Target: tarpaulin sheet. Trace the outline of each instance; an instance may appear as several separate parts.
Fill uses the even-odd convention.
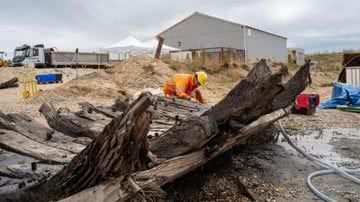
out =
[[[332,109],[337,108],[337,106],[347,105],[350,106],[360,106],[360,88],[356,88],[349,84],[346,84],[338,82],[334,82],[333,85],[332,95],[331,99],[325,101],[320,103],[319,108],[326,109]]]

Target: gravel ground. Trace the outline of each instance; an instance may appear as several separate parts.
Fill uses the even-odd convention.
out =
[[[309,116],[305,115],[292,114],[287,117],[283,120],[284,125],[288,128],[296,130],[303,130],[304,128],[311,129],[337,128],[360,128],[360,113],[352,113],[343,111],[336,109],[317,109],[317,112],[313,115]]]

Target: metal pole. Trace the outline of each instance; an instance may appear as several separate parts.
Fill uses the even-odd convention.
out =
[[[78,54],[79,49],[77,48],[76,47],[75,55],[76,59],[75,57],[76,63],[76,78],[78,78],[78,56],[79,52]]]
[[[247,48],[246,45],[247,47],[246,41],[248,32],[247,34],[247,27],[245,26],[243,26],[244,40],[244,61],[246,65],[247,63],[247,56],[248,56],[247,52]]]
[[[99,47],[99,55],[98,53],[99,57],[98,64],[98,69],[100,69],[100,64],[101,60],[100,62],[101,58],[100,49]]]

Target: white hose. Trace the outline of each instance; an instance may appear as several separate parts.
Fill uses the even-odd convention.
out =
[[[322,193],[312,184],[311,179],[317,176],[332,174],[340,174],[340,173],[334,170],[320,170],[322,171],[317,171],[310,174],[307,178],[307,185],[311,191],[321,199],[325,201],[331,202],[335,202],[336,201],[332,199],[326,195]],[[360,174],[359,170],[346,170],[346,172],[353,174]]]
[[[343,170],[335,166],[322,161],[306,153],[294,144],[289,137],[289,136],[283,127],[281,121],[279,121],[279,124],[282,134],[287,142],[297,151],[307,158],[315,163],[320,166],[329,169],[329,168],[333,170],[327,170],[317,171],[310,174],[307,178],[307,185],[312,192],[321,199],[328,202],[335,202],[335,200],[329,197],[322,193],[317,189],[315,187],[310,180],[314,177],[322,175],[335,174],[337,174],[345,178],[358,184],[360,184],[360,179],[357,178],[349,174],[360,174],[360,170]]]

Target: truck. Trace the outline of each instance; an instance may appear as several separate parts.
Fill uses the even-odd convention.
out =
[[[44,44],[39,44],[34,46],[26,45],[26,44],[15,48],[14,55],[12,60],[13,66],[17,66],[32,65],[37,68],[52,67],[79,67],[77,66],[86,67],[100,67],[104,68],[109,66],[109,53],[83,52],[79,52],[77,48],[75,52],[63,51],[57,51],[56,48],[45,48]]]

